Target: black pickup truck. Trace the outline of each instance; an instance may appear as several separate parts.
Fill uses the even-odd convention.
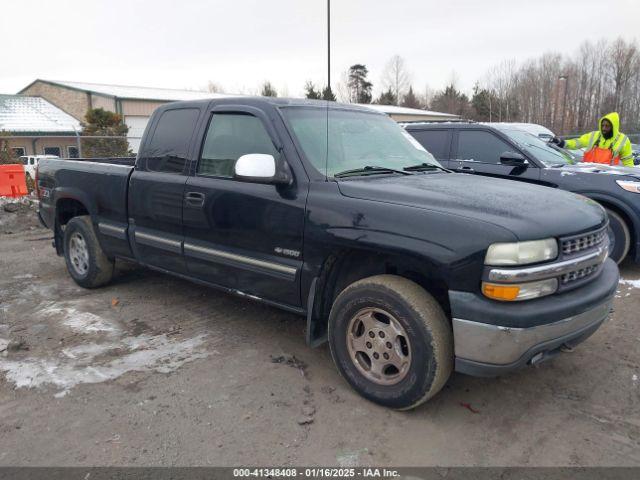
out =
[[[580,163],[581,159],[569,151],[557,148],[519,128],[517,124],[499,123],[490,124],[461,122],[457,123],[420,123],[406,124],[405,128],[412,135],[445,166],[457,172],[514,180],[566,190],[586,196],[600,203],[607,211],[609,219],[608,235],[610,242],[610,255],[618,263],[629,257],[640,263],[640,168],[618,167]]]
[[[71,277],[81,286],[91,288],[106,284],[113,276],[115,259],[123,259],[307,316],[307,342],[313,346],[328,340],[337,369],[360,394],[375,402],[397,409],[412,408],[440,391],[453,370],[475,375],[496,375],[545,360],[589,337],[608,316],[619,276],[616,264],[608,258],[607,214],[591,199],[562,191],[452,173],[443,167],[397,124],[384,115],[351,105],[299,100],[252,98],[170,103],[157,109],[147,126],[135,164],[123,165],[120,160],[75,161],[51,158],[40,162],[37,173],[41,220],[54,231],[56,252],[64,257]]]

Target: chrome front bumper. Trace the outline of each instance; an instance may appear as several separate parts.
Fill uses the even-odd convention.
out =
[[[454,342],[456,361],[456,370],[466,373],[491,376],[515,369],[543,358],[546,353],[554,352],[565,344],[575,344],[585,339],[596,330],[608,316],[611,311],[613,299],[607,301],[583,313],[556,322],[528,328],[516,328],[493,325],[456,318],[453,319]]]

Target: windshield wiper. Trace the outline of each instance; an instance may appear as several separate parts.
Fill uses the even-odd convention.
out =
[[[366,175],[377,174],[392,173],[396,173],[404,175],[411,175],[411,173],[403,170],[399,170],[387,167],[379,166],[372,166],[368,165],[360,168],[347,170],[334,174],[334,178],[339,178],[354,175]]]
[[[435,170],[439,170],[447,172],[451,171],[445,168],[434,164],[426,163],[422,163],[416,165],[405,167],[404,168],[405,171],[422,171]]]

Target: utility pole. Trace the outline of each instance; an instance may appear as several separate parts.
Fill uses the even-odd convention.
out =
[[[562,134],[566,134],[565,129],[565,121],[567,106],[567,98],[569,83],[569,79],[568,75],[560,75],[558,80],[564,80],[564,86],[563,105],[561,125],[561,130]]]
[[[331,89],[331,53],[330,30],[330,0],[327,0],[327,86],[330,91]]]

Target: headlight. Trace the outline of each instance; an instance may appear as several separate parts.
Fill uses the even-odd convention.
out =
[[[494,266],[523,265],[541,262],[555,259],[558,255],[558,248],[557,241],[552,238],[549,239],[533,241],[510,243],[497,243],[490,246],[487,252],[485,260],[485,264]]]
[[[617,180],[616,183],[622,188],[627,191],[634,193],[640,193],[640,182],[636,181],[631,181]]]
[[[498,284],[483,282],[482,287],[482,291],[485,296],[494,300],[507,301],[519,301],[532,299],[541,297],[555,293],[558,287],[558,280],[554,278],[545,280],[520,284]]]

